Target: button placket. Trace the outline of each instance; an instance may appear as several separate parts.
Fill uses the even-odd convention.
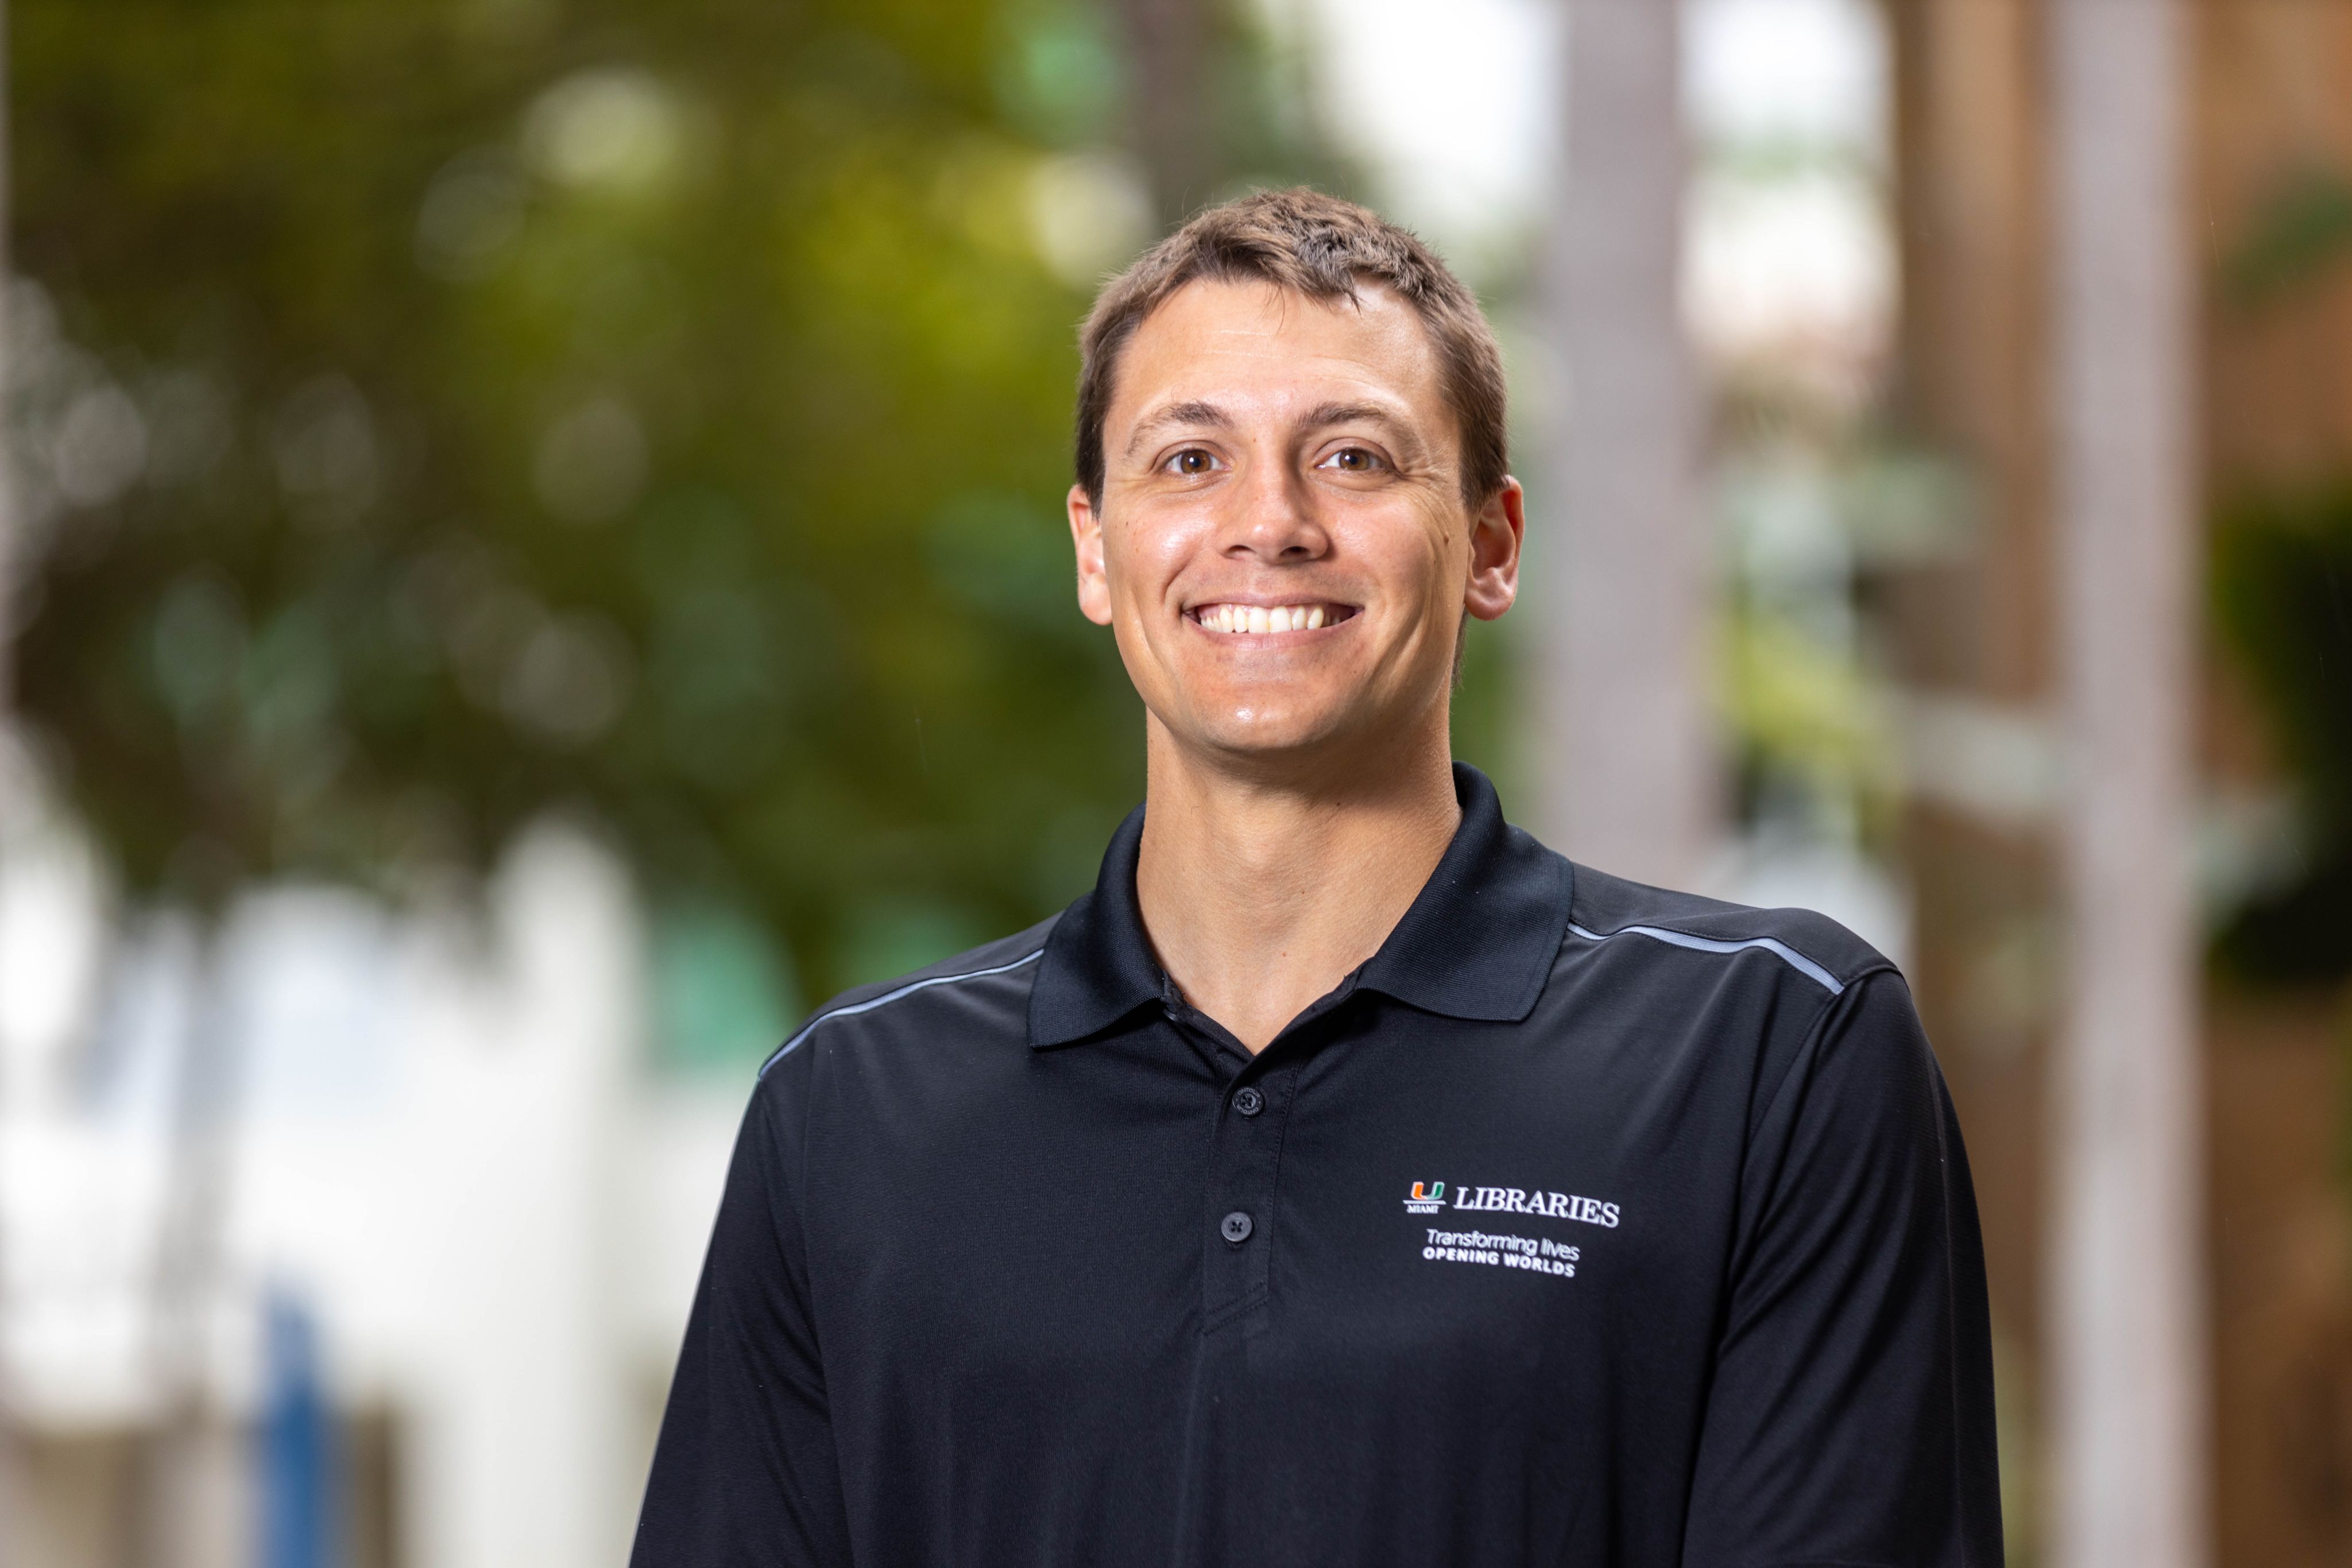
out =
[[[1205,1329],[1212,1332],[1264,1301],[1267,1287],[1280,1146],[1297,1069],[1296,1062],[1269,1066],[1260,1061],[1254,1080],[1230,1091],[1219,1117],[1206,1208],[1208,1235],[1204,1241],[1203,1319]]]

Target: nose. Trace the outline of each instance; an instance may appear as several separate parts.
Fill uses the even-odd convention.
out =
[[[1222,552],[1229,559],[1252,559],[1265,564],[1298,564],[1323,558],[1331,547],[1328,535],[1315,514],[1312,496],[1302,477],[1291,472],[1289,465],[1277,460],[1264,460],[1251,464],[1229,493],[1234,503],[1223,525]]]

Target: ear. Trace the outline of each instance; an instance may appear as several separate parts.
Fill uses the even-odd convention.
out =
[[[1077,601],[1083,615],[1097,625],[1110,625],[1112,618],[1110,595],[1105,569],[1101,518],[1082,486],[1074,485],[1066,495],[1066,504],[1076,555]]]
[[[1524,534],[1524,492],[1517,479],[1507,477],[1471,520],[1469,572],[1464,604],[1470,614],[1483,621],[1495,621],[1506,613],[1515,602]]]

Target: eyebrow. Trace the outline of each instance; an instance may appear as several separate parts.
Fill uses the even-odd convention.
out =
[[[1192,400],[1167,404],[1136,425],[1126,446],[1126,455],[1131,456],[1147,438],[1171,426],[1204,426],[1230,430],[1235,422],[1223,409],[1207,401]],[[1374,423],[1409,438],[1416,436],[1409,421],[1401,418],[1393,410],[1379,403],[1334,402],[1321,404],[1311,410],[1301,423],[1303,429],[1319,429],[1353,422]]]
[[[1223,429],[1232,429],[1234,422],[1222,408],[1211,402],[1194,400],[1168,404],[1137,424],[1126,447],[1126,455],[1131,456],[1149,436],[1171,426],[1203,425]]]
[[[1411,425],[1391,409],[1378,403],[1327,402],[1317,407],[1309,413],[1302,423],[1303,428],[1320,429],[1338,424],[1359,422],[1373,423],[1411,434]]]
[[[1384,404],[1361,402],[1327,402],[1311,411],[1303,423],[1303,429],[1320,430],[1354,422],[1379,425],[1385,433],[1401,460],[1410,463],[1427,460],[1427,448],[1423,436],[1411,419]]]

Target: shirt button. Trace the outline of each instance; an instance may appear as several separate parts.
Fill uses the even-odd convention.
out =
[[[1238,1245],[1245,1241],[1251,1235],[1254,1228],[1253,1220],[1247,1213],[1236,1211],[1225,1215],[1221,1225],[1221,1232],[1227,1242]]]
[[[1264,1107],[1265,1103],[1263,1094],[1255,1087],[1244,1087],[1236,1092],[1234,1098],[1234,1108],[1245,1117],[1253,1117],[1260,1113]]]

